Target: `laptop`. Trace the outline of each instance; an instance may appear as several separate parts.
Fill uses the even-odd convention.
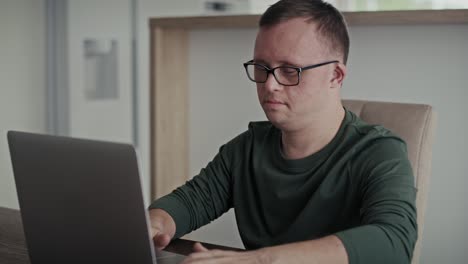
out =
[[[150,232],[147,210],[144,205],[135,150],[132,145],[10,131],[7,135],[27,246],[32,264],[41,263],[53,264],[98,263],[158,264],[179,263],[185,256],[168,252],[162,252],[156,256]]]

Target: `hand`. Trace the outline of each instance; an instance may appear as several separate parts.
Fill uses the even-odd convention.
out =
[[[149,211],[150,222],[151,228],[151,236],[153,239],[155,246],[157,250],[161,250],[165,248],[170,242],[175,232],[175,224],[171,216],[166,212],[160,209],[154,209]]]
[[[163,232],[162,232],[160,228],[151,226],[151,235],[153,239],[156,249],[161,250],[165,248],[170,242],[171,241],[171,237]]]
[[[215,250],[209,250],[199,243],[195,243],[194,248],[195,252],[189,255],[181,264],[193,264],[228,263],[255,264],[262,263],[269,263],[267,256],[262,250],[235,252],[237,251]]]

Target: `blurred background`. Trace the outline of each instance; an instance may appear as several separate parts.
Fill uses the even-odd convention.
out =
[[[33,0],[0,0],[0,207],[19,208],[13,177],[6,138],[8,129],[130,143],[137,148],[145,202],[150,203],[149,146],[149,32],[148,19],[152,17],[248,14],[259,14],[276,1],[266,0]],[[464,139],[468,129],[465,119],[468,113],[465,103],[468,98],[468,24],[453,24],[439,25],[350,26],[351,47],[348,77],[343,88],[343,98],[432,104],[439,116],[434,149],[432,181],[429,196],[421,263],[468,263],[467,200],[468,142]],[[229,30],[193,30],[190,34],[189,58],[190,108],[190,174],[195,175],[216,154],[219,146],[246,129],[249,121],[266,119],[257,103],[254,85],[246,79],[241,64],[251,58],[256,29],[231,29]],[[336,0],[331,2],[344,11],[369,10],[468,9],[468,0],[399,0],[395,1],[373,0]],[[232,246],[242,247],[231,210],[219,220],[187,236],[193,239]]]

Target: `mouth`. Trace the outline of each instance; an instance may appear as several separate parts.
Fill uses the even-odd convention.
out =
[[[283,102],[278,100],[272,99],[271,99],[264,100],[264,103],[269,104],[286,104]]]
[[[283,102],[278,100],[270,99],[266,99],[268,100],[264,100],[263,103],[265,106],[270,107],[276,108],[277,107],[284,106],[287,104]]]

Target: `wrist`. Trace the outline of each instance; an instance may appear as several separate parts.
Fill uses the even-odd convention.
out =
[[[161,209],[152,209],[149,211],[150,223],[152,228],[156,229],[162,233],[162,234],[166,234],[170,236],[171,240],[174,237],[175,233],[175,223],[171,216],[165,211]]]
[[[277,260],[276,255],[273,248],[271,247],[264,247],[266,248],[262,248],[255,251],[257,251],[259,263],[264,264],[273,264],[277,263]]]

